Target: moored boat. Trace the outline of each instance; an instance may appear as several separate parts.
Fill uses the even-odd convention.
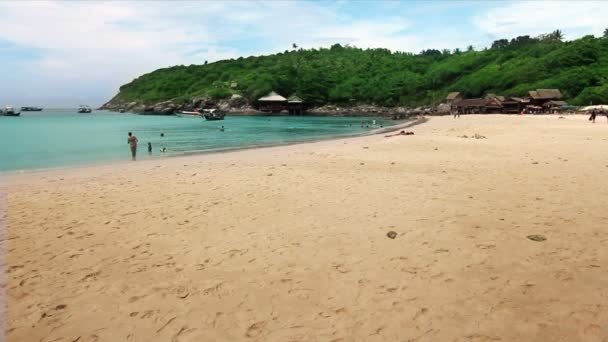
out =
[[[24,106],[26,107],[21,107],[21,111],[27,112],[30,111],[41,111],[44,109],[39,107]]]
[[[176,115],[182,117],[202,117],[201,113],[197,111],[179,111],[181,112],[177,112]]]
[[[12,106],[6,106],[3,112],[2,111],[2,116],[11,116],[15,117],[20,116],[20,112],[16,111]]]
[[[77,112],[80,113],[91,113],[92,111],[92,109],[88,106],[84,105],[80,105]]]
[[[216,109],[204,109],[203,111],[203,115],[205,119],[209,121],[224,120],[225,115],[226,114]]]

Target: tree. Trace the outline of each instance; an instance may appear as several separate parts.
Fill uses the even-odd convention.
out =
[[[461,50],[459,48],[455,48],[454,50],[454,54],[457,54],[455,55],[460,54],[461,54]]]
[[[563,35],[562,31],[559,29],[547,34],[543,34],[539,35],[538,39],[542,41],[549,41],[549,42],[553,41],[557,41],[561,42],[563,39]]]
[[[493,42],[491,46],[491,49],[500,49],[505,48],[509,46],[509,41],[506,39],[501,39]]]
[[[208,63],[208,62],[206,59],[204,62],[204,65],[207,65]]]
[[[298,47],[294,42],[292,45],[293,49],[297,49]]]
[[[603,37],[606,38],[608,38],[608,28],[606,28],[603,33]]]
[[[563,34],[561,30],[558,29],[553,32],[552,33],[553,40],[560,41],[562,41],[564,37],[563,38]]]
[[[474,51],[474,47],[471,45],[470,44],[467,48],[467,52],[469,52]]]

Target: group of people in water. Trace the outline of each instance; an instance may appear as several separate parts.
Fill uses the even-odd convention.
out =
[[[138,139],[132,132],[128,132],[128,138],[127,142],[130,147],[131,152],[132,156],[132,160],[135,161],[136,159],[137,149],[138,143]],[[148,153],[152,155],[152,146],[151,142],[148,142],[147,145]],[[161,146],[160,152],[166,152],[167,148],[163,146],[162,148]],[[161,133],[160,136],[162,138],[164,137],[164,133]]]
[[[138,139],[132,132],[128,132],[128,138],[127,142],[130,147],[131,152],[132,156],[132,160],[135,161],[137,152]],[[151,156],[153,150],[152,143],[148,141],[147,146],[148,152]],[[167,148],[164,145],[164,143],[161,143],[161,145],[160,152],[163,153],[167,152]],[[223,126],[218,130],[222,132],[226,131],[225,130],[225,127]],[[164,133],[160,133],[161,140],[165,137]]]

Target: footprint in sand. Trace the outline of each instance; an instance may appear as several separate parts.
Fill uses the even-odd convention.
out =
[[[262,332],[264,330],[262,330],[266,323],[265,321],[260,321],[251,325],[247,330],[245,335],[248,337],[255,337],[259,336]]]

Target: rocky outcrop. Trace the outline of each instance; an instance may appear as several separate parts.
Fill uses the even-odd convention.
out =
[[[377,116],[388,117],[394,119],[404,119],[413,116],[424,114],[434,114],[438,112],[435,107],[419,107],[414,109],[406,107],[386,107],[371,105],[360,105],[348,107],[343,107],[335,105],[325,105],[325,106],[309,109],[307,113],[315,115],[349,116]]]
[[[171,115],[175,113],[181,106],[177,104],[172,101],[166,101],[155,104],[151,109],[146,107],[146,111],[150,111],[155,114],[166,115]]]
[[[180,111],[191,111],[203,108],[208,109],[213,108],[218,109],[231,115],[268,115],[268,113],[259,112],[247,99],[238,94],[234,94],[228,99],[217,100],[207,97],[201,97],[193,98],[186,102],[178,102],[171,100],[150,104],[139,102],[124,102],[114,99],[104,105],[99,109],[104,109],[116,111],[123,110],[129,112],[148,115],[171,115]],[[326,105],[319,107],[310,108],[305,112],[309,115],[330,116],[377,116],[386,117],[394,119],[404,119],[413,116],[424,115],[442,114],[447,111],[445,107],[420,107],[416,108],[400,107],[386,107],[362,104],[354,106]]]

